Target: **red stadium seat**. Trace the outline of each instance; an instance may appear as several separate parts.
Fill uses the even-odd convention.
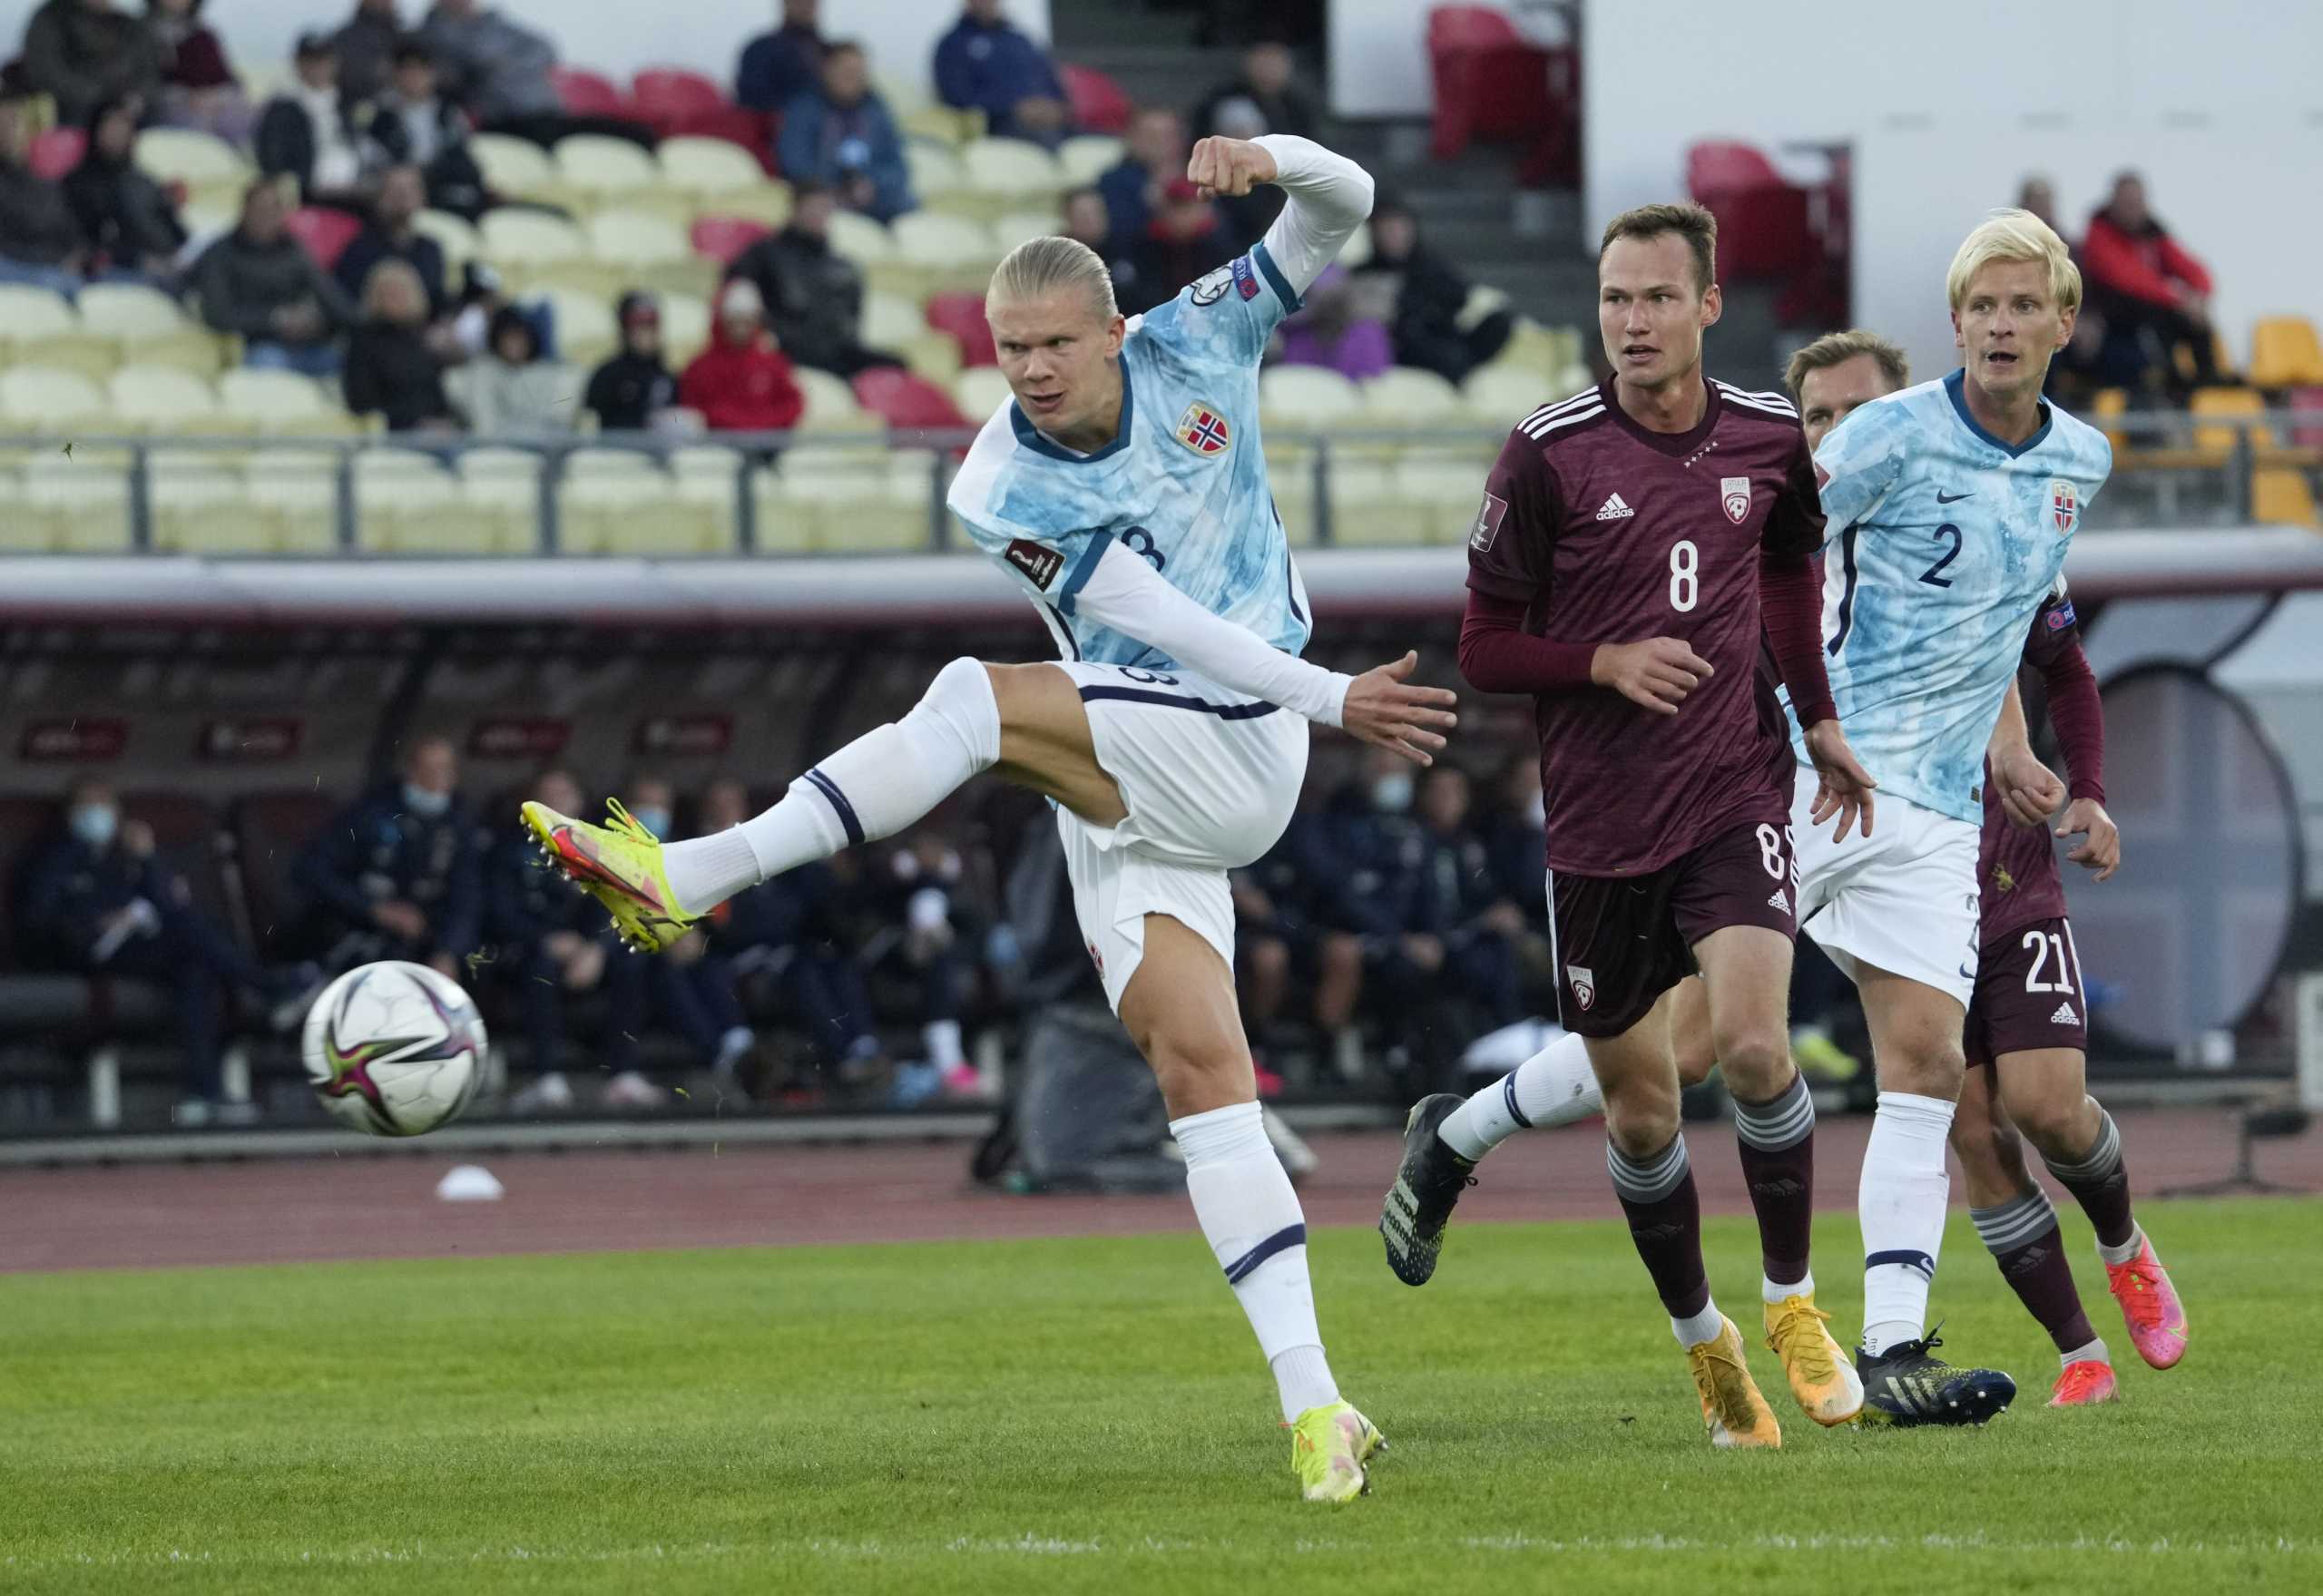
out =
[[[1126,131],[1134,105],[1130,96],[1112,76],[1096,69],[1068,64],[1059,64],[1059,69],[1072,109],[1074,122],[1083,132],[1118,135]]]
[[[693,251],[728,266],[750,245],[771,231],[766,224],[749,219],[713,216],[699,218],[692,225],[690,241]]]
[[[961,345],[964,364],[970,367],[998,365],[997,353],[985,312],[984,296],[961,292],[934,294],[926,303],[926,318],[930,328],[950,335]]]
[[[348,211],[319,207],[304,207],[291,213],[285,226],[325,270],[331,269],[352,240],[362,230],[362,222]]]
[[[858,402],[867,409],[881,416],[891,428],[900,430],[928,428],[963,428],[971,425],[945,390],[903,368],[882,367],[865,371],[854,379],[853,387]]]
[[[2310,387],[2293,390],[2289,397],[2288,404],[2294,416],[2291,441],[2293,446],[2300,449],[2323,448],[2323,387]]]
[[[1532,144],[1524,181],[1542,182],[1571,164],[1574,148],[1574,52],[1551,51],[1525,41],[1505,12],[1485,6],[1441,6],[1428,12],[1426,40],[1434,91],[1433,155],[1441,161],[1455,158],[1475,139],[1524,141]]]
[[[79,165],[85,152],[87,141],[85,132],[78,127],[61,126],[49,129],[36,136],[30,150],[27,164],[34,176],[55,181]]]
[[[704,113],[718,113],[734,108],[720,84],[701,73],[677,67],[654,67],[640,71],[632,79],[631,96],[634,113],[663,136],[672,136],[688,116]]]
[[[580,69],[560,67],[553,70],[550,76],[566,112],[574,115],[631,117],[636,113],[616,83],[601,74]]]
[[[1825,245],[1812,224],[1810,191],[1787,181],[1759,150],[1732,142],[1704,142],[1690,148],[1686,168],[1690,194],[1711,211],[1718,220],[1717,272],[1721,280],[1779,280],[1790,286],[1786,300],[1801,300],[1806,284],[1822,274]]]

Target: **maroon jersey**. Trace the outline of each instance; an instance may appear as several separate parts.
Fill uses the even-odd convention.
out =
[[[1610,689],[1586,684],[1534,696],[1547,807],[1548,867],[1556,872],[1604,876],[1650,872],[1743,821],[1788,822],[1794,764],[1781,709],[1754,667],[1761,643],[1760,550],[1797,558],[1819,548],[1824,532],[1811,462],[1796,413],[1784,399],[1711,381],[1702,421],[1687,434],[1654,434],[1622,411],[1610,382],[1534,413],[1514,429],[1489,477],[1485,503],[1470,539],[1468,587],[1486,596],[1527,605],[1524,631],[1557,641],[1591,645],[1670,636],[1683,640],[1715,671],[1671,717],[1649,712]]]
[[[2049,826],[2020,827],[2009,819],[2000,805],[1987,765],[1983,789],[1983,821],[1979,847],[1978,877],[1981,893],[1981,941],[1989,943],[2034,922],[2064,917],[2067,914],[2061,871]],[[2078,644],[2076,619],[2070,598],[2059,592],[2045,599],[2034,618],[2024,651],[2024,665],[2044,669],[2061,652]]]

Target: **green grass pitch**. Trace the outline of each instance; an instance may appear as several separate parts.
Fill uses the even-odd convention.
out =
[[[1415,1292],[1393,1282],[1367,1230],[1319,1232],[1313,1250],[1325,1328],[1344,1386],[1391,1437],[1371,1498],[1335,1510],[1298,1502],[1264,1370],[1197,1236],[0,1278],[0,1589],[9,1592],[348,1591],[1446,1591],[2121,1592],[2323,1590],[2323,1496],[2314,1457],[2323,1393],[2308,1365],[2323,1207],[2250,1202],[2148,1206],[2145,1215],[2188,1299],[2194,1349],[2166,1376],[2135,1363],[2076,1215],[2066,1229],[2093,1318],[2123,1360],[2124,1401],[2107,1411],[2044,1411],[2055,1359],[1956,1214],[1936,1295],[1955,1349],[2017,1372],[2024,1399],[1985,1432],[1823,1433],[1796,1416],[1769,1354],[1753,1359],[1787,1431],[1780,1454],[1715,1454],[1704,1442],[1682,1366],[1623,1232],[1614,1224],[1456,1228],[1436,1283]],[[1843,1340],[1856,1328],[1855,1224],[1842,1214],[1818,1225],[1828,1306]],[[1732,1308],[1750,1309],[1756,1259],[1745,1223],[1711,1226],[1712,1279]]]

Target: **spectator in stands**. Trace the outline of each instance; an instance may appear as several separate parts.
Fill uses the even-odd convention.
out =
[[[780,27],[750,40],[740,54],[736,72],[735,100],[740,106],[764,113],[779,112],[794,99],[814,88],[819,80],[826,43],[819,31],[819,0],[782,0]]]
[[[1280,358],[1283,364],[1318,366],[1336,370],[1354,382],[1366,381],[1396,364],[1387,329],[1381,321],[1359,314],[1358,288],[1342,267],[1328,267],[1305,297],[1301,310],[1283,324]]]
[[[206,0],[148,0],[145,20],[160,58],[162,83],[156,102],[158,120],[165,124],[204,131],[239,147],[248,144],[252,126],[252,112],[216,33],[200,19]]]
[[[605,1102],[614,1106],[655,1106],[667,1096],[639,1072],[637,1037],[650,1019],[666,1023],[693,1050],[700,1062],[721,1079],[730,1077],[757,1043],[738,1000],[734,964],[699,926],[685,933],[658,958],[624,961],[629,980],[615,984],[622,1015],[632,1018],[607,1045],[609,1067],[616,1072],[605,1093]],[[626,783],[632,818],[655,837],[667,840],[674,834],[675,791],[670,782],[659,777],[642,775]]]
[[[431,336],[428,327],[428,301],[419,271],[408,261],[390,255],[373,265],[363,284],[363,322],[349,337],[343,374],[343,389],[348,410],[358,416],[381,415],[390,431],[453,429],[458,422],[443,382],[443,339]]]
[[[1427,837],[1413,813],[1416,784],[1409,766],[1393,755],[1377,759],[1369,749],[1357,778],[1334,796],[1326,824],[1312,841],[1301,868],[1315,879],[1317,916],[1328,930],[1357,937],[1362,955],[1362,985],[1372,1010],[1407,1031],[1429,996],[1446,963],[1446,943],[1427,915],[1424,893],[1430,852]]]
[[[1214,201],[1203,199],[1195,184],[1181,176],[1164,186],[1162,203],[1128,256],[1133,270],[1127,299],[1119,305],[1124,314],[1136,314],[1169,301],[1187,284],[1229,261],[1238,251]]]
[[[1089,186],[1072,191],[1064,197],[1063,234],[1084,244],[1104,260],[1114,282],[1117,304],[1134,278],[1133,267],[1122,252],[1120,236],[1112,225],[1105,197],[1098,187]]]
[[[78,294],[88,260],[88,241],[61,184],[34,173],[28,163],[34,136],[23,103],[13,101],[0,104],[0,281],[46,288],[71,299]]]
[[[143,103],[131,96],[108,102],[93,115],[83,161],[63,179],[63,190],[82,233],[93,249],[92,269],[113,276],[134,275],[157,284],[170,284],[176,276],[175,258],[190,236],[167,190],[136,166],[132,156]]]
[[[622,347],[593,373],[586,391],[585,405],[604,432],[643,431],[652,426],[656,416],[677,403],[677,384],[663,357],[662,318],[658,301],[649,292],[634,291],[623,295],[616,309]]]
[[[341,89],[356,102],[375,101],[390,84],[397,50],[410,40],[399,14],[400,0],[356,0],[354,15],[329,37],[339,60]]]
[[[456,370],[449,379],[450,397],[474,433],[483,436],[517,436],[563,433],[572,430],[578,406],[578,380],[569,367],[544,357],[542,334],[533,318],[517,307],[505,306],[492,317],[485,352]]]
[[[939,99],[953,109],[984,112],[988,134],[1024,139],[1054,149],[1072,130],[1071,112],[1063,81],[1046,50],[1003,16],[1001,0],[967,0],[962,18],[935,48],[934,76]]]
[[[1546,900],[1543,891],[1545,848],[1545,802],[1537,757],[1530,752],[1513,754],[1495,784],[1497,803],[1483,827],[1490,873],[1495,890],[1524,909],[1529,922],[1537,929],[1545,929]]]
[[[415,225],[426,199],[423,176],[417,165],[402,164],[388,168],[381,176],[367,226],[344,249],[332,271],[350,299],[361,299],[372,269],[384,259],[401,259],[416,270],[426,292],[427,318],[432,321],[446,315],[449,306],[446,262],[441,245]]]
[[[1397,364],[1433,370],[1456,384],[1499,352],[1514,329],[1514,318],[1503,308],[1475,318],[1465,313],[1470,284],[1450,262],[1421,242],[1416,215],[1399,201],[1376,202],[1371,220],[1372,256],[1355,269],[1358,275],[1389,278],[1395,297],[1390,331]]]
[[[144,20],[115,9],[111,0],[48,0],[33,14],[25,36],[21,63],[22,82],[29,93],[52,96],[58,122],[83,125],[102,103],[124,94],[137,93],[150,100],[161,83],[161,57]]]
[[[308,899],[314,936],[328,968],[339,971],[373,959],[399,959],[426,964],[450,978],[463,978],[468,955],[479,950],[482,910],[481,860],[476,823],[457,794],[457,756],[449,739],[430,735],[414,743],[400,773],[324,826],[294,867],[294,879]]]
[[[841,41],[826,50],[818,84],[792,100],[783,110],[778,152],[780,169],[790,180],[813,180],[830,186],[847,207],[885,221],[916,208],[898,130],[886,103],[870,86],[867,62],[861,45]]]
[[[223,1103],[220,1046],[229,994],[239,990],[275,1007],[275,1020],[287,1023],[297,996],[312,994],[314,968],[268,973],[194,906],[189,885],[156,857],[154,834],[143,822],[124,819],[109,787],[86,780],[74,788],[65,802],[65,834],[35,859],[26,878],[23,926],[27,937],[58,968],[86,975],[133,978],[167,987],[185,1063],[181,1123],[206,1123]],[[224,1116],[244,1123],[255,1117],[247,1103]]]
[[[1167,107],[1149,106],[1139,110],[1129,126],[1124,159],[1101,176],[1098,181],[1116,241],[1112,248],[1099,251],[1110,259],[1127,257],[1146,233],[1167,184],[1185,176],[1190,151],[1184,125],[1177,112]]]
[[[793,362],[850,378],[864,369],[905,364],[897,356],[863,345],[858,335],[864,289],[861,269],[831,249],[828,233],[836,201],[828,187],[809,179],[795,184],[792,217],[783,230],[754,242],[728,267],[728,279],[748,280],[758,289],[779,346]]]
[[[378,153],[363,129],[370,111],[342,93],[338,83],[338,59],[329,37],[315,32],[300,35],[295,45],[293,83],[264,105],[257,126],[255,153],[259,171],[267,176],[287,176],[295,181],[304,203],[335,205],[359,211],[363,206],[365,180]]]
[[[549,37],[519,25],[496,8],[488,8],[475,0],[436,0],[417,34],[446,82],[448,94],[487,126],[562,118],[563,105],[552,75],[557,64],[556,50]]]
[[[424,45],[407,41],[395,47],[391,83],[379,96],[368,132],[388,159],[418,166],[424,175],[427,204],[473,221],[482,215],[489,199],[484,176],[468,142],[472,129],[466,114],[439,93],[435,62]]]
[[[295,370],[312,377],[331,377],[339,367],[337,336],[355,320],[355,304],[285,228],[288,208],[276,183],[260,179],[246,189],[240,226],[204,250],[188,275],[188,287],[207,325],[216,331],[237,335],[245,340],[245,365],[258,368]]]
[[[805,404],[789,363],[766,328],[763,299],[750,279],[732,279],[720,289],[709,345],[687,367],[680,382],[680,404],[701,414],[711,431],[785,431],[797,424]]]
[[[975,968],[961,896],[965,866],[962,855],[938,834],[923,827],[888,855],[887,881],[875,885],[873,897],[881,924],[865,959],[875,971],[885,969],[919,987],[917,1012],[923,1052],[919,1080],[898,1079],[898,1088],[914,1101],[941,1092],[974,1096],[982,1091],[980,1077],[965,1058],[961,1019],[973,993]]]
[[[1310,992],[1314,1023],[1327,1033],[1338,1033],[1352,1023],[1362,989],[1364,950],[1360,935],[1330,927],[1325,903],[1345,876],[1347,867],[1330,836],[1331,818],[1307,806],[1303,794],[1301,808],[1270,853],[1233,878],[1231,889],[1237,915],[1239,963],[1255,983],[1241,995],[1251,1027],[1261,1033],[1280,1019],[1291,976]]]
[[[2024,179],[2015,202],[2018,208],[2025,210],[2055,230],[2063,232],[2057,220],[2053,187],[2050,180],[2038,174],[2029,174]]]
[[[1194,137],[1221,136],[1247,140],[1275,132],[1318,137],[1320,121],[1311,100],[1291,82],[1295,63],[1290,51],[1283,44],[1264,41],[1247,47],[1240,77],[1212,90],[1192,113]],[[1220,204],[1238,246],[1260,238],[1282,208],[1285,191],[1271,184],[1254,187],[1249,195],[1221,198]]]
[[[554,870],[544,867],[528,837],[513,830],[491,848],[484,866],[483,935],[492,956],[486,968],[515,1002],[534,1078],[512,1104],[518,1111],[570,1107],[573,1101],[564,1056],[571,1033],[568,1010],[571,997],[609,987],[608,972],[626,964],[591,900]],[[570,773],[554,769],[540,776],[529,796],[556,808],[563,801],[583,805],[582,790]],[[640,1017],[616,1002],[604,1027],[635,1030]]]
[[[2145,351],[2142,339],[2150,333],[2160,351],[2159,373],[2162,387],[2181,397],[2192,387],[2214,386],[2220,379],[2209,302],[2213,281],[2203,263],[2178,243],[2150,211],[2143,181],[2134,171],[2119,173],[2107,204],[2092,216],[2079,255],[2087,279],[2089,308],[2104,320],[2107,360],[2124,386],[2134,386],[2154,363]],[[2191,369],[2191,384],[2181,374],[2181,351]]]
[[[1527,928],[1522,906],[1501,889],[1492,872],[1488,842],[1471,819],[1473,793],[1469,775],[1457,766],[1438,763],[1422,776],[1417,801],[1426,847],[1418,878],[1416,923],[1441,940],[1445,949],[1444,968],[1455,989],[1475,1005],[1485,1030],[1496,1029],[1524,1017],[1518,951]]]

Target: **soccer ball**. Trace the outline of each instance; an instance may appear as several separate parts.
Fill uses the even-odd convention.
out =
[[[472,1001],[457,984],[427,967],[401,961],[360,965],[338,978],[315,1001],[307,1016],[302,1041],[303,1062],[319,1102],[338,1121],[369,1134],[392,1137],[422,1135],[455,1119],[472,1097],[482,1072],[487,1043],[485,1026]]]

